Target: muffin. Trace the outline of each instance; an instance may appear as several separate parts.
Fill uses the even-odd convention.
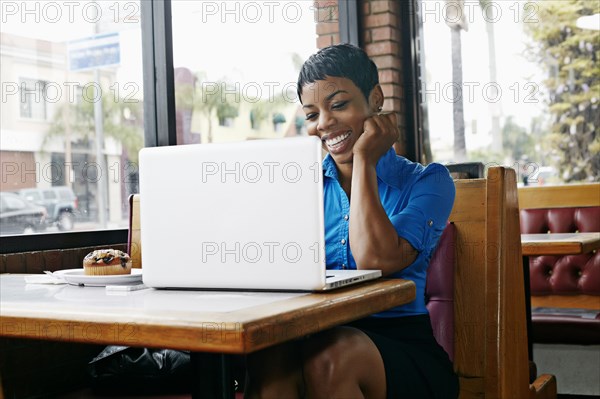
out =
[[[131,274],[132,261],[127,253],[113,249],[100,249],[87,254],[83,261],[84,275],[116,275]]]

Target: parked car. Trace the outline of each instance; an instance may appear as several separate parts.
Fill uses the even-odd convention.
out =
[[[74,217],[78,204],[77,198],[72,189],[66,186],[58,186],[49,188],[39,188],[23,189],[19,191],[19,195],[29,201],[42,206],[47,210],[47,223],[51,225],[56,225],[60,231],[65,231],[72,230],[74,226],[75,217]]]
[[[0,192],[0,235],[15,234],[28,234],[45,230],[46,226],[46,220],[47,212],[45,208],[31,203],[14,193],[6,192]]]

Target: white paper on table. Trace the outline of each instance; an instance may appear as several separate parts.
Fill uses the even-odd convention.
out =
[[[54,277],[53,276],[44,274],[45,275],[36,275],[26,276],[24,277],[26,284],[55,284],[53,285],[62,284],[67,284],[66,281],[60,278]]]

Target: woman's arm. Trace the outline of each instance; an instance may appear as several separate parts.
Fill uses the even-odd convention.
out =
[[[349,235],[352,252],[359,269],[381,269],[384,276],[395,273],[411,264],[416,259],[417,251],[405,240],[400,238],[382,206],[379,196],[375,166],[366,163],[363,159],[354,159],[350,214]]]
[[[383,208],[379,196],[376,169],[376,165],[381,156],[391,147],[398,137],[398,131],[394,114],[373,116],[365,121],[365,130],[355,145],[354,150],[350,213],[349,237],[353,255],[359,269],[381,269],[384,276],[395,273],[411,264],[417,258],[417,252],[408,242],[399,236]]]

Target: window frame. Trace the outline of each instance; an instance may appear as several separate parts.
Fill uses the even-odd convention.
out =
[[[358,7],[357,0],[342,0],[338,2],[338,11],[340,39],[341,43],[349,43],[357,46],[361,46],[358,19]]]
[[[145,147],[177,145],[176,130],[174,76],[173,57],[171,0],[145,1],[141,0],[142,51],[144,92]]]
[[[419,100],[421,91],[419,66],[420,64],[420,56],[419,39],[423,39],[419,34],[422,29],[420,18],[418,11],[418,0],[400,1],[400,22],[402,54],[402,74],[405,97],[406,152],[405,157],[413,162],[430,163],[431,159],[426,159],[426,155],[424,150],[423,133],[427,126],[424,126],[426,110],[422,108]]]

